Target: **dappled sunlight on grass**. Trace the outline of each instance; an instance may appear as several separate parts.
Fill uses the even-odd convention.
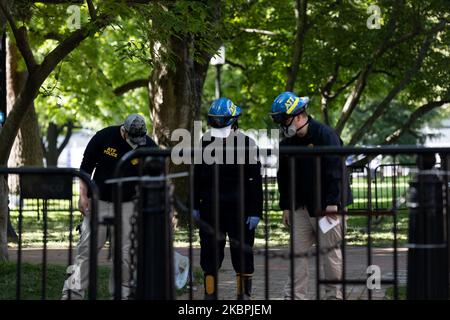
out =
[[[70,220],[68,212],[48,212],[48,230],[47,243],[48,247],[64,248],[69,246],[69,238],[70,234],[69,230]],[[39,221],[37,218],[37,212],[23,212],[23,229],[22,242],[24,247],[42,247],[43,243],[43,226],[42,213]],[[282,225],[281,218],[281,211],[277,210],[273,210],[268,213],[269,227],[269,246],[283,246],[289,244],[289,234],[287,229]],[[367,232],[367,217],[357,216],[350,216],[348,220],[348,227],[346,239],[348,245],[366,245],[368,237]],[[394,237],[392,217],[385,217],[379,225],[372,224],[372,244],[375,246],[392,246]],[[407,210],[401,209],[398,214],[398,235],[399,245],[405,244],[407,240],[407,233],[408,223]],[[178,227],[174,233],[174,246],[189,246],[189,236],[187,227]],[[265,221],[262,219],[256,231],[255,246],[263,246],[265,243]],[[81,214],[74,211],[72,237],[73,235],[73,247],[78,243],[79,235],[75,229],[76,225],[81,221]],[[199,242],[198,227],[193,228],[193,245],[199,247]],[[18,217],[18,212],[12,212],[11,216],[14,228],[17,230]],[[16,243],[9,243],[9,247],[17,247]]]

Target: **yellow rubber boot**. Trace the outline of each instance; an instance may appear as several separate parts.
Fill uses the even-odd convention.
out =
[[[204,274],[204,290],[205,288],[204,299],[207,300],[217,300],[216,290],[215,289],[216,285],[215,283],[216,279],[215,279],[214,275],[210,274]]]

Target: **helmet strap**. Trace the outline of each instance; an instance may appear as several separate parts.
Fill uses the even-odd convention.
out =
[[[298,128],[297,128],[296,132],[298,132],[302,129],[307,125],[308,125],[310,120],[309,117],[308,117],[306,122],[301,126]]]
[[[232,130],[237,131],[235,130],[239,129],[238,121],[237,118],[235,122],[234,120],[234,124],[233,122],[231,129],[232,127]]]

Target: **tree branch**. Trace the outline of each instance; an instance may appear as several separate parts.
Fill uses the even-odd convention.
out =
[[[304,48],[304,41],[306,33],[310,26],[307,22],[307,0],[296,0],[296,12],[297,18],[296,37],[294,45],[294,50],[292,58],[291,65],[288,72],[286,86],[286,91],[293,91],[295,83],[299,70],[302,59]]]
[[[96,9],[92,1],[93,0],[86,0],[88,8],[89,14],[92,20],[95,20],[97,16]]]
[[[367,83],[368,78],[372,71],[375,62],[389,49],[393,47],[389,45],[390,40],[394,34],[400,13],[404,5],[404,0],[396,1],[394,8],[386,28],[388,32],[381,43],[374,51],[368,63],[362,69],[356,82],[355,87],[347,98],[342,110],[341,115],[336,125],[335,129],[338,134],[342,133],[345,126],[351,115],[359,102]]]
[[[435,34],[429,33],[423,42],[416,60],[410,69],[408,69],[401,81],[393,88],[383,100],[375,109],[375,110],[372,114],[363,124],[352,136],[349,143],[351,145],[353,145],[359,141],[369,131],[373,124],[386,110],[391,102],[399,92],[403,90],[406,85],[411,81],[414,76],[420,69],[423,63],[425,57],[430,47]],[[442,22],[432,29],[436,32],[440,30],[445,27],[445,22]]]
[[[52,51],[45,57],[41,65],[37,66],[36,70],[30,72],[26,82],[16,100],[9,115],[4,127],[0,133],[0,141],[3,141],[0,145],[0,165],[6,165],[12,148],[13,143],[25,114],[33,101],[37,95],[42,84],[58,64],[69,54],[87,37],[93,32],[97,31],[108,24],[113,18],[105,15],[104,15],[99,17],[94,21],[92,21],[82,28],[73,32]]]
[[[139,79],[133,80],[120,86],[113,90],[114,94],[118,96],[122,95],[131,90],[138,89],[136,88],[148,87],[149,79],[150,78],[141,78],[143,79]]]
[[[50,32],[45,34],[44,35],[44,39],[53,40],[59,41],[60,42],[64,40],[62,39],[64,39],[62,35],[55,32]]]
[[[68,128],[67,129],[66,134],[63,141],[59,147],[57,147],[57,153],[58,157],[67,145],[71,137],[74,126],[72,121],[68,121],[68,123],[64,126]],[[62,129],[64,127],[63,125]]]
[[[361,72],[359,72],[354,76],[346,83],[337,90],[334,94],[329,96],[329,100],[333,100],[336,98],[346,89],[353,83],[357,80]]]
[[[106,26],[110,22],[112,18],[105,15],[96,17],[98,18],[87,25],[78,30],[73,32],[53,50],[45,57],[42,63],[39,68],[41,72],[37,75],[39,79],[43,81],[59,63],[63,59],[70,53],[85,39],[91,34]]]
[[[256,29],[252,28],[241,28],[239,29],[247,33],[253,33],[265,35],[272,36],[276,36],[280,34],[279,32],[275,32],[267,30]]]
[[[42,137],[40,137],[40,142],[42,150],[43,150],[44,158],[47,158],[48,155],[48,151],[46,146]]]
[[[36,69],[37,65],[35,58],[29,45],[27,35],[26,28],[23,26],[19,28],[17,26],[14,18],[7,7],[0,0],[0,9],[9,22],[10,26],[15,38],[17,46],[24,60],[28,70],[30,74]]]
[[[226,64],[228,64],[232,66],[240,69],[244,71],[247,69],[246,67],[238,63],[232,61],[228,59],[225,60]]]
[[[397,77],[392,73],[388,71],[383,70],[379,70],[375,69],[373,71],[374,74],[379,73],[384,74],[392,78],[393,78]]]
[[[416,121],[422,117],[426,114],[434,110],[435,109],[444,105],[450,103],[450,99],[449,98],[439,101],[433,101],[425,104],[420,107],[413,112],[408,119],[402,126],[389,136],[385,140],[385,144],[395,144],[401,137],[406,132],[411,130],[412,126],[416,123]]]
[[[329,125],[330,121],[329,120],[328,108],[330,92],[333,86],[337,79],[340,66],[339,62],[338,61],[335,65],[334,70],[332,74],[328,79],[326,83],[321,91],[321,109],[323,117],[325,124]]]
[[[35,0],[34,3],[52,4],[83,4],[83,0]]]

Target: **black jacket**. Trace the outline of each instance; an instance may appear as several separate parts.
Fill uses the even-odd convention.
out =
[[[310,216],[315,216],[316,209],[324,211],[327,205],[336,205],[341,208],[351,204],[353,199],[350,188],[347,170],[343,173],[342,170],[342,158],[337,156],[324,156],[321,160],[321,208],[316,208],[315,203],[316,188],[315,173],[315,158],[311,156],[309,157],[297,157],[295,164],[295,202],[294,207],[306,206],[309,212]],[[300,146],[304,147],[325,146],[343,146],[342,141],[335,131],[329,127],[316,121],[311,117],[309,117],[308,131],[305,137],[301,137],[295,136],[291,138],[286,138],[280,142],[280,147],[285,146]],[[290,189],[290,178],[292,171],[288,156],[281,156],[280,159],[277,177],[280,196],[280,208],[283,210],[291,210]],[[343,205],[341,202],[341,187],[342,179],[345,179],[345,192],[347,192],[347,201]]]
[[[225,151],[223,151],[223,164],[218,164],[219,178],[219,201],[218,205],[220,218],[226,216],[233,216],[235,217],[239,215],[240,187],[239,189],[240,182],[239,178],[240,166],[237,161],[239,156],[234,149],[234,164],[227,164]],[[244,213],[245,217],[252,216],[262,217],[263,201],[263,193],[262,186],[261,165],[257,158],[253,158],[246,152],[244,157],[240,158],[246,162],[243,166],[244,176]],[[205,163],[204,158],[201,164],[194,165],[194,209],[199,210],[204,219],[210,217],[213,212],[214,186],[214,165]],[[225,149],[226,141],[230,142],[230,139],[234,139],[234,146],[238,145],[237,140],[242,139],[247,147],[254,148],[256,156],[257,150],[255,142],[247,136],[237,131],[225,139],[212,137],[210,141],[206,141],[204,136],[201,141],[203,153],[208,154],[214,144],[220,145]],[[253,164],[249,162],[250,158],[254,159]],[[213,151],[212,156],[216,155]]]
[[[91,175],[95,168],[93,179],[99,188],[100,196],[100,200],[112,202],[112,184],[105,184],[105,180],[114,178],[115,169],[118,162],[124,154],[132,150],[132,148],[122,137],[120,133],[120,126],[111,126],[98,131],[89,142],[85,150],[82,163],[79,169]],[[130,201],[135,194],[135,183],[128,182],[122,185],[122,201]],[[129,176],[138,176],[137,161],[133,161],[124,165],[124,177]],[[146,147],[156,147],[157,145],[151,138],[147,136],[147,142]]]

